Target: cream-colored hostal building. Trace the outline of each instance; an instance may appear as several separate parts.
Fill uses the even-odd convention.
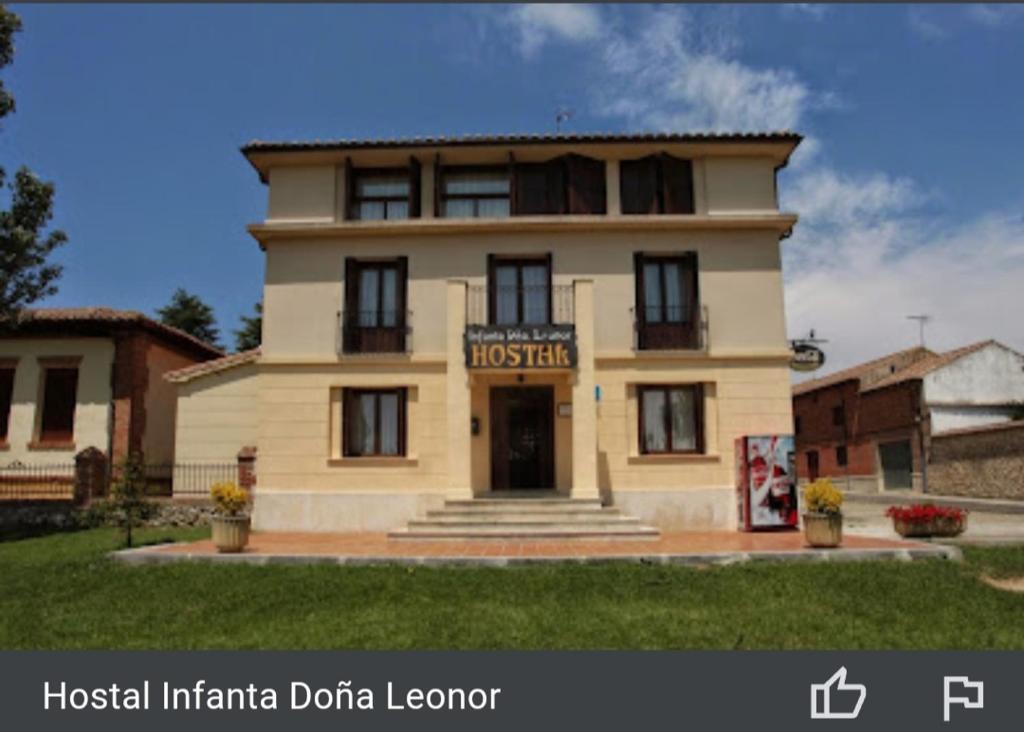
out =
[[[262,350],[179,374],[178,458],[227,459],[252,440],[258,452],[254,523],[261,530],[343,531],[395,529],[452,499],[560,494],[574,498],[597,498],[663,530],[736,527],[733,442],[739,435],[793,432],[779,247],[798,217],[778,210],[777,175],[801,139],[786,132],[765,134],[560,135],[249,144],[242,150],[270,191],[265,221],[248,227],[266,255]]]

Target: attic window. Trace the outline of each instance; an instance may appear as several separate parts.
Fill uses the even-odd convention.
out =
[[[894,374],[896,371],[896,367],[894,364],[890,364],[889,368],[890,374]]]

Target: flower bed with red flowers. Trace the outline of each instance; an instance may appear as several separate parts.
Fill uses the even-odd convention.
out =
[[[891,506],[885,514],[893,519],[895,531],[905,537],[926,537],[935,536],[946,537],[957,536],[965,530],[966,526],[967,511],[959,508],[927,504],[916,504],[909,506]]]

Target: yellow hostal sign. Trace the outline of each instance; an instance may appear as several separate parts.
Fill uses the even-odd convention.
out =
[[[467,326],[464,347],[467,368],[523,369],[571,368],[577,365],[577,352],[574,326],[570,325],[524,325],[520,326]]]

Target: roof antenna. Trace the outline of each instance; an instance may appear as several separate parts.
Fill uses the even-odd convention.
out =
[[[555,119],[556,125],[556,134],[560,134],[561,130],[561,126],[563,122],[568,122],[574,115],[574,111],[567,107],[559,107],[556,111]]]
[[[925,325],[932,319],[930,315],[926,314],[919,314],[917,315],[907,315],[907,319],[918,321],[919,329],[919,333],[920,347],[925,348]]]

